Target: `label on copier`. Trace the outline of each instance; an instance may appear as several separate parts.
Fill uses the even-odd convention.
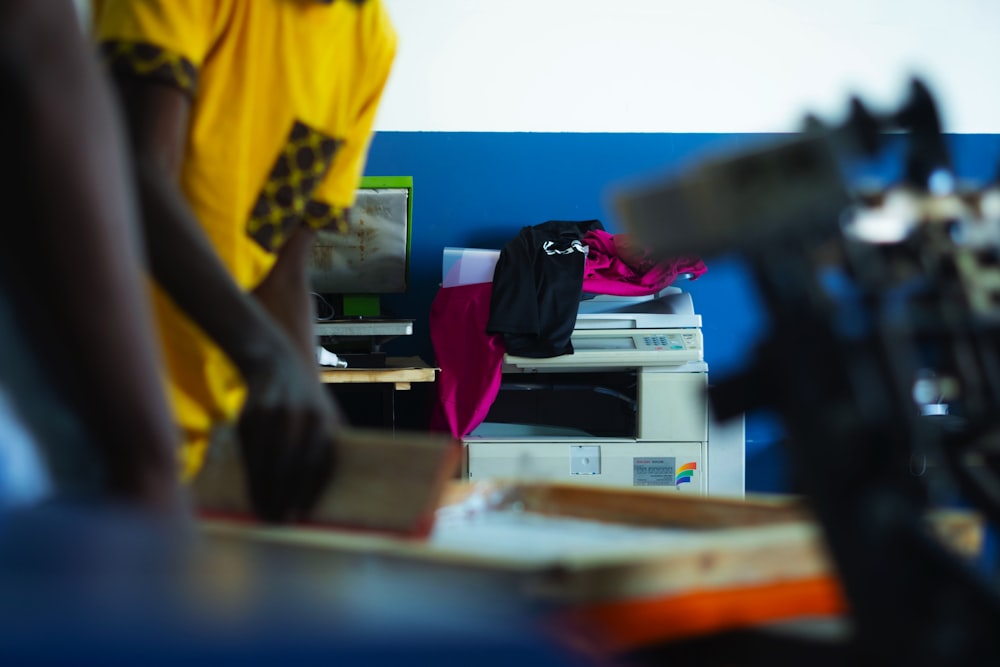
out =
[[[698,467],[696,461],[689,461],[677,466],[675,457],[633,457],[633,486],[663,486],[680,488],[684,484],[690,484]]]
[[[633,486],[675,486],[676,457],[659,457],[655,458],[645,457],[634,457],[633,462]]]

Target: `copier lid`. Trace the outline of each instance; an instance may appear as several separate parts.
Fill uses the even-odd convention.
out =
[[[653,295],[633,297],[606,295],[598,295],[582,300],[579,305],[575,329],[607,329],[630,328],[641,329],[668,328],[697,328],[702,326],[701,315],[694,312],[693,303],[690,293],[683,291],[676,287],[670,286]]]

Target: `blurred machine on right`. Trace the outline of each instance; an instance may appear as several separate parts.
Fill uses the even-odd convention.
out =
[[[785,444],[796,489],[805,495],[820,519],[848,599],[851,631],[835,646],[816,642],[816,664],[1000,665],[1000,603],[995,566],[973,565],[950,552],[927,527],[928,512],[971,503],[994,529],[1000,525],[1000,189],[995,181],[965,187],[957,179],[933,95],[918,79],[897,109],[878,114],[854,98],[845,121],[832,124],[807,116],[802,133],[709,160],[671,178],[635,185],[617,193],[616,207],[628,230],[646,247],[662,255],[735,253],[746,268],[769,318],[769,335],[746,355],[752,361],[740,372],[714,381],[709,398],[720,419],[764,409],[779,416],[788,438]],[[855,180],[866,160],[899,160],[899,179],[870,188]],[[772,664],[768,658],[749,655],[733,664]]]

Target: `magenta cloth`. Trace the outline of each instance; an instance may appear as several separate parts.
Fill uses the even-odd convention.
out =
[[[690,273],[694,279],[705,273],[707,268],[701,259],[694,257],[683,257],[662,261],[653,261],[645,252],[637,251],[632,245],[627,234],[612,235],[602,230],[592,230],[585,234],[583,242],[589,249],[585,265],[585,274],[582,288],[584,292],[623,296],[640,296],[654,294],[668,286],[681,274]]]
[[[497,395],[501,381],[501,366],[505,349],[502,334],[490,335],[485,332],[490,312],[492,282],[440,288],[431,306],[429,322],[431,340],[440,372],[436,383],[438,400],[431,419],[431,430],[446,432],[457,438],[467,435],[484,420]]]

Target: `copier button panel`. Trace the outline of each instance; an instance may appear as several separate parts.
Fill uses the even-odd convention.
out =
[[[655,334],[642,337],[642,346],[646,349],[655,349],[684,350],[694,348],[694,336],[690,334],[685,335],[675,334]]]
[[[507,363],[523,368],[559,367],[563,366],[614,367],[671,366],[703,360],[703,340],[701,330],[696,328],[674,329],[642,329],[575,330],[572,336],[573,354],[543,359],[531,359],[509,355],[504,358]]]

